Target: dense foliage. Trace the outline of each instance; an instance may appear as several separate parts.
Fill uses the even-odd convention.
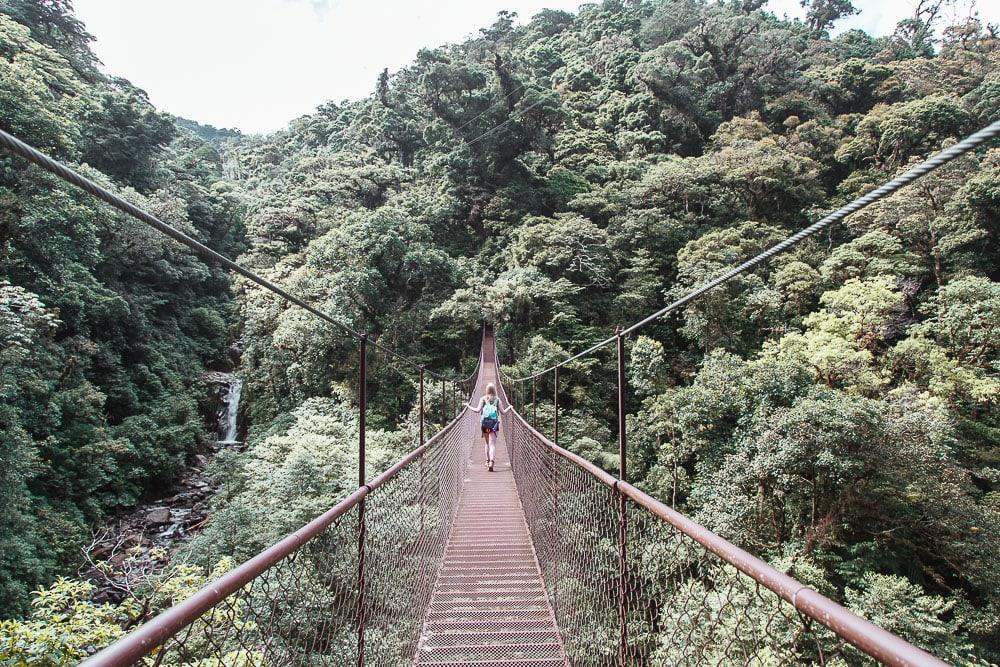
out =
[[[935,32],[934,3],[925,3],[890,36],[826,32],[850,2],[812,0],[806,22],[779,20],[754,0],[607,0],[572,13],[545,10],[520,27],[509,13],[465,43],[421,51],[411,66],[379,78],[369,99],[325,105],[267,137],[237,137],[211,129],[247,211],[244,262],[396,349],[440,368],[472,368],[481,320],[495,321],[505,360],[517,371],[538,370],[652,310],[1000,115],[1000,38],[975,20]],[[760,556],[809,577],[809,583],[893,631],[954,661],[1000,660],[1000,215],[1000,149],[976,153],[729,284],[630,341],[629,467],[638,485]],[[100,480],[75,487],[72,498],[96,504],[122,502],[188,447],[184,435],[159,440],[127,428],[132,417],[167,428],[184,408],[184,373],[212,359],[224,334],[218,277],[155,239],[120,249],[113,215],[12,162],[5,174],[17,225],[38,224],[40,206],[58,223],[42,245],[5,235],[10,341],[3,391],[17,387],[2,455],[45,464],[5,466],[4,493],[16,494],[17,547],[40,559],[37,539],[57,540],[67,530],[47,519],[41,533],[28,528],[43,511],[64,518],[68,501],[43,485],[49,474],[77,480],[40,449],[80,447],[102,461]],[[236,282],[250,437],[246,454],[220,457],[217,515],[193,550],[206,565],[227,554],[244,556],[315,514],[352,487],[356,346],[336,332],[251,285]],[[80,26],[70,23],[51,40],[4,18],[3,54],[18,47],[20,73],[0,80],[2,124],[71,160],[88,161],[94,136],[129,134],[128,152],[109,144],[92,164],[141,201],[225,248],[234,233],[230,192],[210,182],[223,162],[213,148],[165,127],[128,84],[87,76],[85,51],[61,46]],[[616,468],[612,359],[598,354],[566,369],[562,442],[610,469]],[[373,466],[389,461],[410,444],[414,378],[385,361],[373,367]],[[43,407],[54,400],[81,412],[108,404],[106,420],[79,417],[67,434]],[[147,275],[165,253],[184,276],[124,284],[112,279],[128,260],[130,276]],[[123,311],[158,318],[144,332],[123,332]],[[122,461],[139,449],[144,464],[122,483]],[[72,505],[74,527],[99,509]],[[164,286],[174,293],[154,310],[144,310]],[[197,173],[178,194],[180,170]],[[160,336],[175,336],[185,345],[157,346]]]
[[[830,40],[823,11],[848,11],[848,3],[814,3],[809,24],[778,20],[752,3],[673,1],[585,5],[577,16],[547,10],[519,28],[507,14],[470,42],[420,52],[414,65],[379,79],[371,99],[325,106],[275,134],[239,145],[240,180],[250,199],[248,262],[281,276],[343,316],[413,354],[432,355],[446,345],[469,349],[483,317],[496,321],[506,356],[520,372],[539,368],[641,316],[1000,114],[1000,41],[976,22],[946,28],[937,48],[931,43],[933,15],[919,14],[882,39],[853,30]],[[643,487],[762,556],[816,569],[817,585],[862,613],[883,619],[888,609],[909,609],[884,623],[915,642],[996,660],[1000,546],[998,381],[1000,151],[980,152],[731,284],[631,341],[630,468]],[[303,502],[297,449],[273,449],[309,418],[321,425],[331,411],[310,397],[334,397],[328,363],[351,378],[353,351],[309,319],[289,314],[248,288],[241,302],[254,423],[264,429],[253,456],[269,463],[271,486],[288,508]],[[615,466],[611,359],[598,355],[567,372],[563,441],[612,470]],[[274,511],[256,513],[254,492],[221,501],[222,516],[254,516],[285,529],[295,522]],[[237,462],[225,471],[251,489],[261,484],[258,463]],[[209,541],[224,552],[222,534],[242,535],[236,521],[218,522]],[[538,390],[551,395],[551,377]]]
[[[0,617],[27,611],[31,590],[51,582],[55,573],[75,569],[90,528],[116,506],[134,504],[143,494],[169,482],[188,455],[196,451],[206,431],[198,403],[206,390],[198,378],[207,366],[226,368],[231,310],[227,276],[178,248],[176,244],[22,161],[0,154],[0,542]],[[240,200],[223,179],[219,152],[151,107],[143,92],[125,81],[100,75],[88,45],[90,37],[68,11],[68,3],[3,0],[0,9],[0,125],[179,228],[230,254],[240,252]]]

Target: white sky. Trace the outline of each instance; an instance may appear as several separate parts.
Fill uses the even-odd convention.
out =
[[[218,127],[236,127],[246,132],[271,132],[329,100],[357,99],[373,92],[378,73],[386,66],[391,72],[411,62],[419,48],[457,42],[494,22],[498,10],[516,11],[523,22],[543,8],[575,10],[581,0],[74,0],[75,11],[96,38],[94,49],[110,74],[125,77],[148,92],[152,102],[160,109]],[[890,34],[899,18],[911,13],[915,0],[854,0],[863,13],[841,22],[836,29],[860,27],[875,34]],[[769,8],[778,15],[802,16],[798,0],[770,0]],[[1000,1],[979,0],[982,19],[1000,23]]]

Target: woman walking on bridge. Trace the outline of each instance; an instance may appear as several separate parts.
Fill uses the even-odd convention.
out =
[[[481,397],[477,408],[467,404],[470,409],[481,414],[480,423],[484,441],[486,464],[491,473],[494,469],[494,464],[497,436],[500,426],[500,412],[510,412],[512,406],[502,409],[493,383],[488,383],[485,390],[485,394]]]

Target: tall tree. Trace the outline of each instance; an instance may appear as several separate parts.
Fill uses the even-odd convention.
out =
[[[820,34],[832,27],[835,22],[845,17],[856,14],[860,11],[852,4],[851,0],[800,0],[801,6],[806,9],[806,22],[815,34]]]

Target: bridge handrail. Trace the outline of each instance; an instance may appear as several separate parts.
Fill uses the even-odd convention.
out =
[[[615,486],[617,490],[698,543],[791,604],[795,609],[823,625],[869,655],[889,665],[948,665],[938,658],[863,618],[719,536],[708,529],[624,481],[617,480]]]
[[[900,667],[919,666],[948,667],[947,663],[863,618],[765,562],[621,479],[610,474],[593,463],[557,445],[533,427],[508,400],[503,384],[499,361],[496,359],[499,381],[498,391],[506,403],[512,407],[511,413],[530,434],[554,453],[579,467],[616,492],[621,493],[734,567],[790,604],[799,612],[826,627],[868,655],[886,664]]]
[[[82,663],[80,667],[101,667],[133,664],[182,631],[218,604],[288,557],[359,504],[371,492],[384,485],[409,464],[433,447],[436,443],[461,422],[469,407],[463,407],[456,417],[422,445],[414,449],[368,483],[359,487],[329,510],[227,573],[205,585],[194,594],[159,614]]]

